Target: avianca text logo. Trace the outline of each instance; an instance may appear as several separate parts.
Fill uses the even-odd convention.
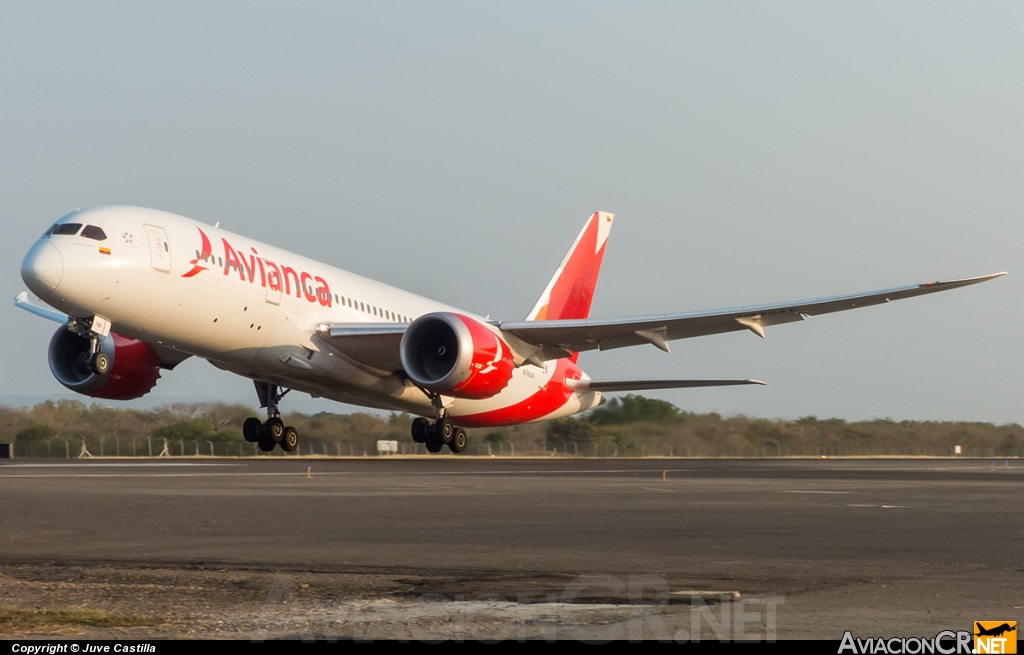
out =
[[[237,271],[241,281],[256,284],[257,268],[259,273],[259,284],[265,288],[291,295],[293,288],[297,298],[304,298],[310,302],[316,302],[325,307],[332,307],[332,294],[326,281],[321,276],[314,276],[304,271],[297,271],[293,268],[275,263],[259,256],[256,248],[250,248],[251,254],[247,255],[233,248],[223,237],[223,274],[228,277],[233,271]],[[192,269],[181,276],[186,278],[194,276],[209,268],[203,264],[215,262],[210,240],[201,228],[197,228],[202,238],[202,248],[196,259],[191,260]]]

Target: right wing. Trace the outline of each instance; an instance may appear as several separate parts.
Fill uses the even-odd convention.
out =
[[[691,312],[623,318],[502,322],[497,324],[504,333],[535,349],[533,361],[567,357],[576,352],[598,349],[603,350],[650,343],[665,351],[670,350],[667,341],[748,329],[763,338],[765,327],[799,321],[812,316],[885,303],[892,301],[976,284],[1002,276],[1007,273],[998,274],[940,282],[931,282],[865,293],[795,302],[699,312]]]
[[[15,298],[15,306],[35,315],[58,323],[66,324],[68,320],[68,316],[53,309],[46,308],[32,303],[29,299],[28,293],[22,290]]]

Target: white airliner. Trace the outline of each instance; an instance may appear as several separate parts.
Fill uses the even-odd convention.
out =
[[[411,437],[434,453],[446,446],[456,454],[466,447],[465,427],[508,425],[567,416],[600,405],[603,392],[762,383],[755,380],[592,380],[576,365],[579,352],[648,344],[668,352],[670,340],[742,330],[764,337],[764,328],[821,314],[868,306],[983,282],[1005,273],[799,302],[719,310],[605,319],[587,318],[613,217],[604,211],[592,214],[525,321],[493,321],[187,218],[152,209],[114,206],[76,211],[58,220],[30,249],[22,262],[21,277],[32,292],[57,311],[31,303],[24,291],[14,300],[19,307],[62,324],[50,341],[48,358],[52,373],[66,388],[96,398],[129,400],[150,392],[163,369],[171,369],[190,356],[203,357],[218,367],[252,379],[268,420],[246,420],[242,434],[265,451],[297,449],[298,434],[280,420],[279,401],[289,389],[356,405],[415,413]]]

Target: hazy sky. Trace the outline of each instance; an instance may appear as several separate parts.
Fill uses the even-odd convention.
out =
[[[747,332],[673,342],[670,356],[650,346],[581,356],[592,377],[755,377],[768,387],[669,391],[654,394],[689,410],[780,417],[935,419],[1024,422],[1024,306],[1024,41],[1021,3],[410,3],[166,3],[0,3],[0,262],[0,321],[5,327],[0,397],[70,394],[48,372],[45,350],[55,325],[12,308],[24,251],[53,220],[77,207],[129,203],[175,211],[494,318],[523,318],[589,214],[599,209],[617,214],[591,315],[603,317],[793,300],[1008,270],[1011,276],[976,287],[769,329],[765,342]],[[256,402],[251,383],[193,359],[162,378],[151,398]],[[351,410],[350,406],[289,398],[284,408]]]

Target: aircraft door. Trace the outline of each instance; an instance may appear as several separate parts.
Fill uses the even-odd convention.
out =
[[[144,225],[151,254],[151,267],[159,271],[170,272],[171,268],[171,256],[168,237],[164,228],[147,224]]]

